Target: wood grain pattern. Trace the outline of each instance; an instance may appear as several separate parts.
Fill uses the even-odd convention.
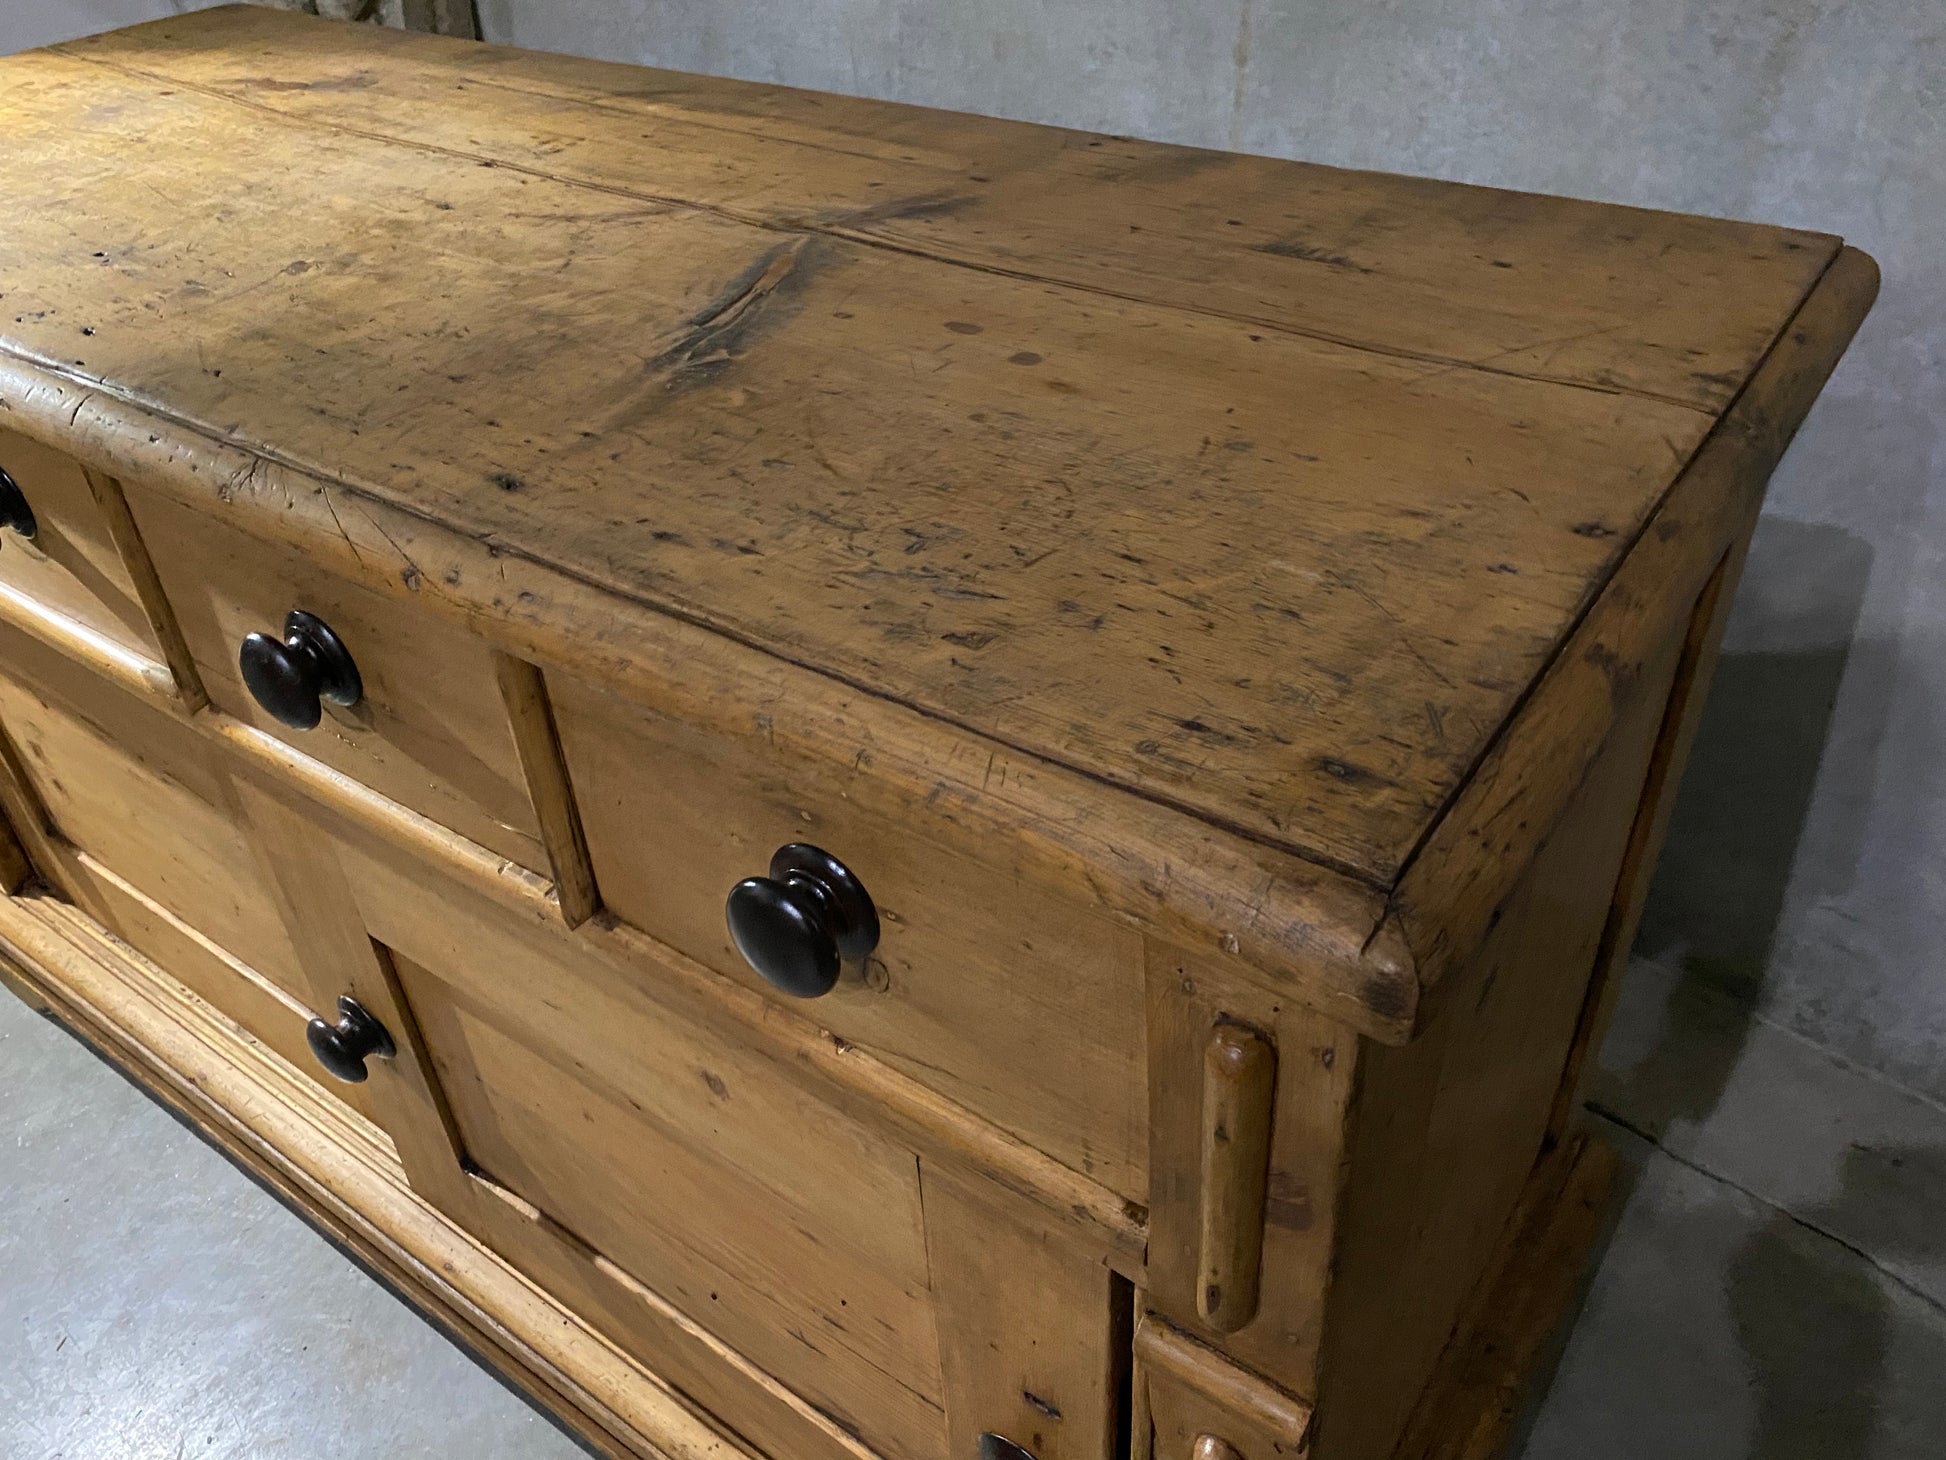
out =
[[[150,637],[159,649],[175,681],[177,695],[184,708],[193,713],[210,703],[190,650],[133,516],[120,483],[108,475],[84,470],[83,474],[99,515],[147,621]]]
[[[937,1446],[940,1380],[915,1158],[891,1140],[814,1098],[795,1071],[663,1006],[635,981],[605,977],[546,927],[525,926],[454,888],[403,876],[380,849],[340,840],[337,851],[370,933],[394,953],[408,1002],[453,1115],[457,1141],[475,1167],[828,1412],[841,1417],[884,1453],[927,1458]]]
[[[375,943],[362,921],[348,881],[332,847],[291,801],[289,791],[248,768],[235,768],[228,777],[228,790],[239,824],[248,827],[274,906],[285,921],[313,992],[312,1006],[335,1023],[337,997],[350,995],[387,1030],[397,1048],[394,1057],[367,1060],[369,1097],[416,1191],[450,1210],[460,1207],[467,1184],[458,1130],[389,952]]]
[[[202,739],[182,723],[51,655],[40,656],[0,635],[12,677],[0,678],[0,716],[48,831],[57,844],[50,852],[64,886],[94,881],[92,874],[73,865],[67,847],[85,853],[302,1003],[317,1008],[288,933],[272,907],[249,843],[236,827],[219,770]],[[110,917],[107,922],[149,952],[142,937]],[[86,898],[102,911],[108,901]]]
[[[534,664],[496,650],[491,656],[510,728],[551,871],[563,918],[570,927],[581,925],[599,909],[600,902],[580,816],[570,782],[544,680]]]
[[[156,644],[136,585],[131,581],[111,531],[98,506],[85,472],[71,459],[18,432],[0,429],[0,466],[15,480],[36,518],[38,531],[30,541],[10,530],[0,534],[0,583],[134,653],[155,654]]]
[[[225,713],[278,738],[521,865],[543,870],[550,866],[496,678],[493,653],[487,646],[325,571],[303,553],[286,552],[244,536],[225,523],[189,513],[155,494],[134,487],[127,496],[212,702]],[[309,731],[292,730],[260,708],[242,682],[238,647],[252,631],[282,636],[285,614],[295,607],[322,617],[351,651],[363,683],[363,698],[350,708],[327,704],[323,722]]]
[[[927,1240],[944,1381],[948,1456],[978,1456],[980,1435],[996,1433],[1041,1460],[1122,1460],[1117,1454],[1130,1344],[1128,1286],[1037,1219],[1031,1207],[999,1188],[929,1164],[922,1166]]]
[[[853,779],[813,762],[754,754],[622,701],[576,678],[557,675],[549,682],[603,897],[614,914],[729,978],[777,998],[731,944],[723,902],[739,879],[764,873],[775,847],[809,841],[839,857],[863,882],[879,910],[882,940],[865,967],[848,967],[835,990],[798,1009],[821,1026],[858,1044],[1134,1202],[1146,1196],[1140,938],[1130,930],[1032,885],[1009,868],[1006,844],[991,844],[980,860],[952,855],[900,822],[866,814],[849,793]]]
[[[11,79],[9,186],[46,187],[51,150],[89,145],[88,107],[111,91],[185,219],[143,257],[156,286],[187,292],[225,362],[192,361],[103,294],[97,248],[26,232],[9,246],[35,252],[29,320],[91,316],[89,377],[394,502],[888,698],[1381,884],[1389,880],[1630,542],[1708,427],[1715,408],[1470,366],[1509,345],[1485,324],[1435,360],[1233,319],[1163,285],[1120,296],[938,259],[911,248],[736,216],[677,194],[625,194],[565,173],[481,165],[479,153],[320,122],[195,80],[196,21],[90,50],[43,56]],[[1633,214],[1600,264],[1626,291],[1629,320],[1708,294],[1718,340],[1744,339],[1718,373],[1739,385],[1837,245],[1829,239]],[[1476,218],[1528,252],[1580,256],[1590,214],[1533,200],[1361,178],[1367,207]],[[286,235],[353,239],[357,216],[390,219],[384,250],[292,260],[271,273],[279,310],[202,276],[253,278],[256,221],[274,211]],[[1149,249],[1119,216],[1123,184],[1076,186],[1072,226],[1107,253],[1111,234],[1165,276],[1187,271],[1186,250]],[[619,165],[657,157],[627,106],[581,119]],[[1414,241],[1426,294],[1457,300],[1481,266]],[[1652,354],[1611,319],[1584,340],[1611,372]],[[81,182],[62,201],[124,235],[145,225]],[[1286,300],[1338,272],[1272,252]],[[441,113],[491,121],[497,90],[453,91]],[[61,361],[45,323],[8,329],[15,351]],[[335,33],[299,21],[251,19],[299,47]],[[249,164],[218,175],[199,162],[216,135]],[[1677,288],[1664,259],[1717,253]],[[1393,300],[1413,295],[1390,264],[1370,264]],[[1152,168],[1189,170],[1180,153],[1134,149]],[[391,53],[366,58],[378,91]],[[887,211],[921,201],[893,185]],[[1531,307],[1560,325],[1553,296]]]
[[[75,850],[63,858],[65,878],[84,885],[92,900],[104,910],[107,926],[128,945],[160,967],[302,1073],[317,1082],[319,1089],[351,1106],[368,1119],[378,1119],[367,1085],[346,1085],[325,1076],[308,1050],[304,1028],[315,1011],[293,992],[252,967],[84,851]]]
[[[1482,1281],[1393,1452],[1391,1460],[1499,1460],[1516,1431],[1526,1402],[1546,1375],[1549,1348],[1566,1342],[1561,1329],[1608,1217],[1607,1197],[1620,1163],[1613,1149],[1584,1133],[1574,1133],[1537,1165]]]
[[[1272,1043],[1261,1033],[1233,1023],[1218,1023],[1205,1048],[1202,1095],[1201,1207],[1197,1297],[1199,1316],[1214,1330],[1229,1334],[1244,1326],[1257,1312],[1275,1089],[1276,1054]]]

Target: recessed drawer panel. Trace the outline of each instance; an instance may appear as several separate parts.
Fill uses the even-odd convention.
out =
[[[59,699],[13,679],[0,679],[0,719],[30,788],[51,822],[57,876],[120,936],[300,1068],[315,1072],[303,1038],[311,1001],[296,955],[248,843],[232,822],[222,783],[205,745],[189,727],[60,661],[11,632],[0,636],[0,648],[13,668],[40,666],[59,676],[68,693]],[[363,1090],[332,1084],[333,1092],[365,1111]]]
[[[130,489],[131,506],[212,700],[223,710],[278,737],[398,802],[531,869],[548,869],[487,645],[443,622],[319,569],[296,551],[241,534],[205,512],[192,511],[158,494]],[[350,655],[360,682],[360,698],[348,708],[324,699],[315,728],[294,730],[260,707],[246,687],[239,666],[239,648],[252,632],[281,637],[290,611],[305,611],[327,625]]]
[[[654,1000],[643,979],[577,953],[565,930],[529,927],[473,895],[419,875],[389,847],[361,842],[339,851],[368,929],[388,949],[468,1162],[776,1378],[889,1456],[942,1455],[941,1382],[917,1159],[908,1148],[818,1099],[768,1057]]]
[[[867,1048],[1020,1138],[1134,1202],[1148,1201],[1141,939],[1132,930],[1050,894],[1005,869],[1007,848],[996,845],[993,865],[943,851],[918,830],[857,809],[833,770],[780,755],[759,759],[726,742],[563,675],[549,675],[555,713],[602,899],[613,912],[697,961],[774,994],[740,954],[726,924],[726,897],[740,880],[765,875],[777,847],[810,843],[837,857],[868,893],[879,922],[879,941],[867,959],[846,961],[831,991],[791,1004],[803,1016]]]
[[[0,487],[0,555],[0,591],[10,589],[122,645],[160,660],[152,631],[84,470],[69,458],[17,433],[0,430],[0,470],[7,478]]]

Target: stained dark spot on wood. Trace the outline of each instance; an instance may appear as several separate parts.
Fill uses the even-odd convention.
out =
[[[976,335],[983,332],[983,326],[976,323],[961,321],[946,321],[944,327],[951,332],[963,335]]]
[[[1363,1001],[1370,1010],[1382,1018],[1391,1019],[1403,1018],[1411,1011],[1412,997],[1402,980],[1378,976],[1366,980],[1362,991]]]
[[[489,473],[488,480],[505,492],[519,492],[525,489],[526,483],[516,474],[506,471]]]
[[[1050,1418],[1058,1420],[1064,1416],[1058,1407],[1024,1388],[1021,1392],[1022,1399],[1029,1405]]]
[[[1270,1174],[1266,1191],[1265,1218],[1267,1223],[1290,1231],[1306,1231],[1315,1223],[1315,1212],[1308,1184],[1290,1172],[1274,1172]]]
[[[659,542],[685,544],[686,540],[681,533],[672,530],[662,529],[653,529],[650,534],[652,539]]]
[[[1208,1311],[1213,1312],[1219,1311],[1221,1307],[1222,1291],[1220,1284],[1206,1284],[1205,1297],[1205,1304]]]
[[[943,640],[961,647],[972,649],[984,648],[994,640],[995,635],[988,632],[970,631],[944,633],[940,635]]]
[[[1174,721],[1185,731],[1220,744],[1231,745],[1242,743],[1238,737],[1210,725],[1201,719],[1189,718]]]
[[[720,1077],[710,1070],[702,1070],[701,1075],[702,1079],[709,1091],[718,1099],[728,1099],[729,1093],[726,1084]]]
[[[1347,783],[1381,786],[1389,786],[1394,783],[1388,778],[1335,757],[1321,757],[1315,762],[1318,768],[1334,778]]]
[[[1252,440],[1239,438],[1226,441],[1222,444],[1225,449],[1238,452],[1246,452],[1254,449],[1255,444]]]
[[[1570,530],[1576,535],[1592,539],[1605,539],[1616,535],[1615,529],[1600,521],[1588,521],[1576,525]]]
[[[1019,351],[1008,357],[1008,362],[1020,366],[1032,366],[1042,363],[1043,358],[1040,354],[1029,351]]]
[[[1519,570],[1516,566],[1506,563],[1498,563],[1489,567],[1487,571],[1498,574],[1518,574]]]
[[[712,300],[690,317],[672,341],[646,362],[647,373],[673,387],[702,383],[715,379],[727,370],[747,347],[757,323],[775,312],[777,306],[802,286],[815,246],[800,238],[774,248],[752,262]]]
[[[1492,260],[1490,264],[1494,267],[1504,269],[1511,269],[1515,267],[1511,262],[1500,260]]]
[[[1610,686],[1612,695],[1623,697],[1632,688],[1640,667],[1621,658],[1607,645],[1597,642],[1589,645],[1584,652],[1584,659],[1603,674]]]
[[[270,92],[338,92],[359,91],[371,88],[377,83],[376,75],[369,71],[358,71],[345,76],[303,81],[295,81],[272,77],[259,77],[243,78],[234,84],[254,90]]]
[[[1295,240],[1279,240],[1253,245],[1254,251],[1280,257],[1319,264],[1368,275],[1374,271],[1358,264],[1346,256]]]

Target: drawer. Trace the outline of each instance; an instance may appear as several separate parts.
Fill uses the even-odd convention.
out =
[[[915,829],[857,809],[832,768],[785,758],[761,758],[567,675],[548,676],[556,718],[602,900],[613,913],[706,966],[770,993],[730,941],[725,914],[727,894],[742,879],[764,874],[775,848],[811,842],[840,859],[860,880],[878,912],[881,941],[863,965],[848,964],[831,992],[793,1004],[800,1013],[885,1059],[1021,1139],[1138,1204],[1148,1202],[1142,939],[1134,931],[1029,884],[1006,868],[1004,845],[991,865],[943,851]]]
[[[66,693],[59,699],[12,678],[0,678],[0,719],[22,773],[54,833],[52,850],[60,864],[50,872],[123,939],[300,1068],[314,1070],[303,1036],[311,1002],[295,953],[251,848],[230,817],[225,788],[205,743],[185,725],[8,633],[0,636],[0,651],[11,668],[43,669]],[[333,1092],[365,1112],[363,1089],[332,1085]]]
[[[0,468],[14,483],[36,526],[31,539],[10,527],[0,532],[0,589],[9,589],[153,660],[162,658],[145,612],[108,527],[107,517],[84,470],[69,458],[17,433],[0,430]]]
[[[300,553],[235,531],[207,512],[192,511],[156,493],[130,488],[128,500],[212,701],[221,708],[450,829],[526,867],[545,871],[548,866],[487,645],[444,622],[317,568]],[[323,719],[313,730],[293,730],[264,711],[247,692],[238,664],[239,647],[253,631],[281,636],[286,615],[295,608],[322,618],[348,649],[362,682],[362,699],[348,708],[325,702]]]

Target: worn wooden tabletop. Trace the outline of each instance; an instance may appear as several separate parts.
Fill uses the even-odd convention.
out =
[[[1385,888],[1391,883],[1823,270],[1839,241],[1819,235],[1207,152],[341,26],[253,9],[206,12],[0,64],[0,349],[861,688]]]

